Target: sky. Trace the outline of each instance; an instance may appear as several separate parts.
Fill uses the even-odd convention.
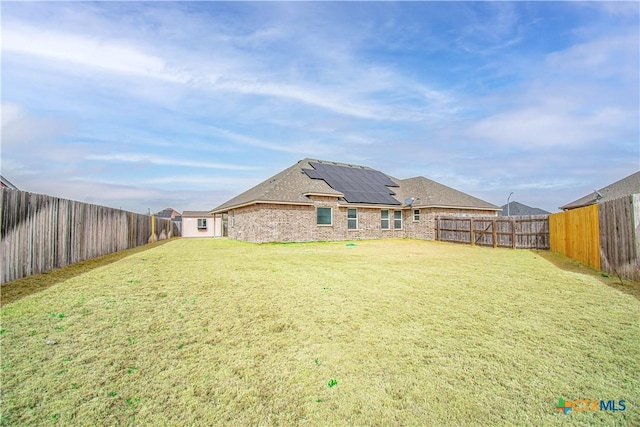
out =
[[[640,2],[9,2],[1,2],[1,174],[22,190],[146,213],[169,207],[179,210],[210,210],[306,157],[368,166],[400,179],[424,176],[502,207],[509,199],[550,211],[640,170]]]

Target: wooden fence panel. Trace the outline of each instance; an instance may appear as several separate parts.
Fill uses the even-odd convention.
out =
[[[589,266],[600,269],[600,245],[599,222],[599,215],[598,204],[571,210],[564,212],[549,215],[550,247],[551,251],[558,252]]]
[[[43,195],[2,188],[0,193],[1,275],[2,283],[30,275],[44,272],[56,268],[64,267],[77,262],[146,244],[150,242],[180,235],[178,227],[169,220],[157,218],[106,207],[84,203]]]
[[[549,249],[549,227],[548,216],[544,215],[536,216],[486,217],[436,217],[436,240],[477,245],[500,247],[537,249]]]
[[[605,202],[599,205],[600,238],[601,250],[601,268],[605,271],[632,280],[640,281],[640,271],[638,263],[637,238],[634,216],[640,207],[636,202],[634,206],[634,196],[629,196]]]

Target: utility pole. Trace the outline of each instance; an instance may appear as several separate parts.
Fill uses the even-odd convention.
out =
[[[511,192],[508,197],[507,202],[507,216],[510,216],[510,197],[515,193]]]

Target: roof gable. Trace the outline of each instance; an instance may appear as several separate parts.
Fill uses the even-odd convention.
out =
[[[218,211],[237,206],[240,206],[261,201],[265,202],[310,204],[311,200],[304,194],[321,194],[332,195],[336,197],[341,197],[342,193],[333,189],[325,182],[321,180],[312,180],[301,170],[306,167],[310,167],[309,159],[304,159],[224,203],[212,211]]]

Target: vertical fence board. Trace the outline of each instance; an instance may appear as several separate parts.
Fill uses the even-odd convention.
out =
[[[549,221],[547,215],[538,215],[536,216],[489,217],[459,217],[441,216],[436,218],[436,240],[460,243],[474,244],[486,246],[515,248],[540,249],[549,249]]]
[[[1,188],[0,192],[1,268],[1,279],[3,283],[33,274],[38,274],[56,268],[64,267],[77,262],[118,251],[143,245],[154,240],[151,235],[151,221],[155,222],[155,239],[181,235],[178,227],[168,219],[161,219],[102,206],[89,204],[43,195]]]
[[[550,240],[550,247],[551,251],[558,252],[589,266],[600,269],[600,243],[599,222],[598,205],[592,205],[559,213],[551,214],[549,218]]]
[[[608,201],[599,205],[600,234],[601,250],[601,268],[605,271],[632,280],[640,280],[640,272],[638,268],[638,254],[635,224],[638,206],[634,204],[634,195]]]

